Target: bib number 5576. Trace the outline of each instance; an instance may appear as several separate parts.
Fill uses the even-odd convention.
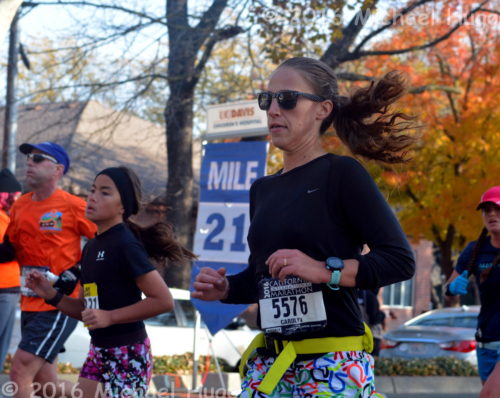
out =
[[[273,315],[275,319],[283,317],[306,315],[308,311],[307,303],[304,295],[299,296],[293,296],[277,298],[272,299],[272,306],[275,311]]]

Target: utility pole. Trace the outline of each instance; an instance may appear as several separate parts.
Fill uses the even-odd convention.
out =
[[[2,168],[9,168],[14,174],[16,167],[16,143],[17,121],[16,83],[18,71],[19,39],[18,30],[19,10],[15,15],[10,26],[9,45],[8,60],[7,83],[6,100],[4,124],[4,135],[2,157]]]

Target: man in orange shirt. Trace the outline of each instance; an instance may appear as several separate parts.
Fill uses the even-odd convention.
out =
[[[3,368],[5,358],[10,344],[15,318],[16,307],[19,301],[20,283],[20,272],[18,263],[15,261],[0,262],[0,372]],[[6,168],[0,171],[0,243],[3,242],[4,236],[10,220],[8,213],[13,203],[20,195],[22,190],[21,186],[9,169]]]
[[[17,386],[16,397],[29,397],[33,394],[54,396],[71,395],[72,384],[57,380],[56,358],[64,343],[76,326],[77,321],[65,315],[39,297],[24,285],[24,278],[33,268],[43,273],[48,271],[60,277],[54,286],[62,285],[70,279],[69,283],[62,287],[64,293],[74,297],[79,297],[74,276],[81,253],[81,236],[92,238],[95,234],[96,226],[85,218],[85,202],[81,199],[57,188],[58,182],[69,169],[70,161],[65,149],[53,142],[43,142],[38,144],[22,144],[19,148],[22,153],[27,155],[26,186],[32,191],[17,199],[11,210],[11,222],[7,230],[8,242],[0,246],[0,261],[5,260],[10,248],[21,267],[21,322],[22,338],[12,362],[11,379]]]

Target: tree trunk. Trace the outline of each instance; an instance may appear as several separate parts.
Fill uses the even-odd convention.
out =
[[[453,225],[449,225],[447,231],[445,239],[442,239],[440,235],[436,235],[436,231],[434,228],[436,237],[435,240],[436,241],[440,251],[441,267],[441,271],[445,276],[445,281],[449,278],[453,270],[452,252],[453,244],[454,239],[456,234],[456,230]],[[459,304],[459,296],[444,296],[445,305],[446,307],[455,306]],[[444,285],[443,290],[444,292]]]
[[[440,250],[441,258],[441,264],[442,272],[445,276],[447,280],[451,274],[453,270],[452,252],[453,244],[454,238],[455,240],[456,230],[453,225],[449,225],[447,231],[445,239],[443,239],[439,236],[436,237],[436,241]]]
[[[167,139],[168,176],[166,197],[168,209],[167,213],[168,221],[174,225],[176,234],[181,244],[191,250],[193,245],[194,218],[193,205],[192,135],[193,105],[193,96],[192,89],[186,88],[183,84],[175,83],[170,85],[171,93],[165,111]],[[189,284],[191,268],[187,264],[177,263],[171,263],[166,274],[166,282],[173,287],[186,288]]]
[[[174,225],[176,234],[180,243],[189,249],[193,247],[194,230],[196,221],[195,217],[193,191],[192,148],[193,107],[195,87],[216,43],[235,36],[244,30],[236,26],[228,27],[218,30],[217,25],[223,11],[227,5],[227,0],[214,0],[201,17],[197,25],[192,27],[189,22],[187,0],[167,0],[166,4],[169,44],[168,78],[170,94],[165,110],[168,168],[167,195],[167,204],[170,208],[167,213],[168,221]],[[187,264],[170,264],[165,277],[170,286],[184,288],[189,286],[191,267]]]

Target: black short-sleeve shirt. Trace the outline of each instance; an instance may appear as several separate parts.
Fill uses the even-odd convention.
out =
[[[491,270],[488,277],[485,281],[480,282],[480,276],[481,272],[491,267],[495,258],[500,251],[491,244],[491,238],[488,236],[477,254],[476,261],[472,269],[480,294],[481,307],[478,319],[478,327],[476,337],[479,341],[485,342],[496,341],[500,341],[500,296],[497,289],[500,285],[500,265],[496,265]],[[468,244],[457,260],[455,269],[460,275],[466,269],[470,258],[477,241]]]
[[[150,272],[155,269],[151,263],[143,246],[129,229],[123,224],[118,224],[88,242],[82,254],[82,285],[95,283],[97,287],[98,303],[99,309],[106,310],[112,310],[133,304],[141,300],[141,292],[136,283],[136,278]],[[138,321],[130,323],[117,324],[104,328],[90,331],[93,344],[104,347],[131,344],[136,341],[127,341],[128,335],[132,340],[138,336],[145,336],[143,321]],[[120,339],[120,335],[126,339]]]

